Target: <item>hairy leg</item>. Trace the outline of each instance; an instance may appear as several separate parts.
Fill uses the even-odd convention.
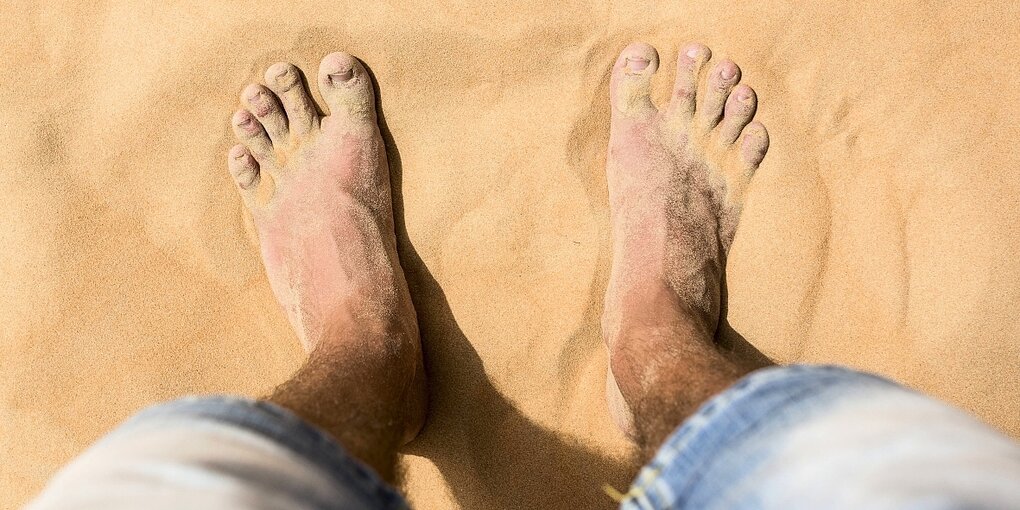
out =
[[[752,120],[756,107],[756,95],[750,87],[740,84],[740,69],[728,59],[709,66],[712,51],[700,44],[687,45],[679,55],[675,87],[669,104],[660,110],[649,98],[650,82],[659,65],[657,52],[649,45],[638,43],[626,47],[614,66],[611,82],[612,119],[607,168],[613,235],[613,261],[603,317],[603,333],[611,358],[606,392],[614,418],[620,427],[651,454],[671,432],[711,396],[723,390],[745,374],[769,363],[762,355],[737,349],[717,338],[722,307],[725,260],[737,226],[745,192],[768,147],[768,135],[763,125]]]
[[[265,85],[251,84],[240,95],[245,108],[235,112],[232,123],[240,144],[231,149],[227,163],[258,232],[262,257],[271,287],[310,357],[303,367],[268,398],[331,433],[348,451],[391,479],[396,449],[418,433],[426,416],[426,386],[417,321],[396,249],[389,172],[383,142],[378,128],[371,80],[364,66],[351,55],[336,52],[322,59],[317,82],[330,114],[319,115],[298,69],[289,63],[278,63],[266,70]]]

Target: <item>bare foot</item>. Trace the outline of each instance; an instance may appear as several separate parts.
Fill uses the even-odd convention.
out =
[[[263,261],[272,288],[307,352],[329,352],[331,368],[352,382],[359,395],[339,395],[344,399],[364,400],[367,408],[357,410],[363,420],[375,427],[395,423],[404,442],[414,437],[423,424],[426,403],[425,380],[417,321],[396,249],[389,174],[384,145],[378,129],[372,83],[361,62],[349,55],[335,52],[322,59],[317,83],[331,114],[320,117],[298,69],[289,63],[276,63],[265,72],[266,86],[251,84],[244,89],[240,98],[245,107],[234,114],[232,124],[240,143],[229,150],[229,168],[258,231]]]
[[[642,444],[654,448],[702,402],[760,364],[720,348],[715,340],[720,318],[722,282],[726,256],[734,236],[747,186],[769,147],[768,133],[761,123],[752,121],[756,108],[755,91],[740,82],[740,69],[728,59],[709,66],[711,51],[701,44],[691,44],[680,50],[672,99],[661,111],[650,101],[650,82],[659,65],[656,49],[638,42],[627,47],[615,63],[611,80],[612,116],[607,171],[612,222],[614,255],[603,320],[603,332],[611,356],[607,393],[613,417],[622,430]]]

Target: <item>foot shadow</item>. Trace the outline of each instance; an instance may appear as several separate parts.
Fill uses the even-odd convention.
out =
[[[401,158],[385,122],[378,83],[369,69],[375,90],[380,129],[385,143],[390,168],[398,251],[418,316],[430,389],[429,415],[423,433],[405,448],[405,452],[430,459],[438,468],[460,506],[468,509],[577,508],[615,508],[618,504],[606,495],[602,487],[606,484],[625,491],[638,470],[636,459],[615,459],[533,422],[493,386],[476,351],[457,324],[444,293],[408,237],[404,220]]]

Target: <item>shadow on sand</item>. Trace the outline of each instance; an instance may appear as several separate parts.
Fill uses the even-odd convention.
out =
[[[390,165],[398,249],[419,321],[430,388],[429,416],[422,434],[405,448],[405,452],[430,459],[439,469],[462,508],[497,509],[613,508],[617,505],[601,489],[607,483],[619,489],[627,488],[638,468],[635,463],[611,458],[574,440],[538,425],[525,416],[493,386],[476,351],[457,324],[444,293],[408,237],[404,220],[401,159],[385,121],[378,84],[370,70],[375,87],[380,126]]]

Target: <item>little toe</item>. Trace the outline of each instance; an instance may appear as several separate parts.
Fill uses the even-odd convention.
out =
[[[318,74],[318,79],[321,93],[329,109],[330,117],[345,118],[351,121],[363,121],[374,122],[376,113],[374,95],[371,80],[366,69],[358,59],[346,53],[337,52],[327,55],[321,62]]]
[[[657,70],[659,62],[658,54],[654,47],[645,43],[632,43],[622,51],[613,67],[610,84],[610,96],[613,116],[638,117],[653,115],[656,111],[650,96],[651,78]]]
[[[752,119],[756,109],[756,94],[752,88],[744,84],[740,84],[734,88],[725,105],[723,118],[720,123],[719,134],[719,140],[723,145],[728,145],[736,141],[744,128]]]
[[[670,107],[670,111],[675,115],[683,116],[689,119],[695,113],[696,96],[699,79],[706,65],[711,58],[711,50],[703,44],[693,43],[684,47],[678,56],[677,63],[676,77]]]
[[[293,136],[300,137],[311,131],[318,124],[318,115],[300,70],[290,63],[281,62],[268,67],[264,77],[268,86],[280,100],[286,113],[288,121],[288,128]]]
[[[717,64],[710,74],[704,96],[697,108],[697,116],[702,127],[706,129],[711,129],[715,127],[723,115],[724,106],[731,89],[739,82],[741,73],[739,67],[732,61],[727,59]]]
[[[260,171],[258,163],[246,147],[239,144],[233,147],[228,153],[228,169],[246,202],[250,199],[255,190],[258,185],[260,177]]]
[[[236,137],[248,148],[251,153],[260,164],[265,164],[275,159],[272,143],[261,123],[255,117],[252,113],[246,110],[239,110],[232,116],[232,124]]]
[[[740,148],[739,155],[745,171],[750,175],[758,168],[767,153],[769,146],[769,135],[764,125],[757,121],[753,121],[744,128]]]
[[[286,146],[288,138],[288,120],[274,93],[262,85],[250,84],[241,92],[241,100],[252,114],[259,120],[269,137],[275,145]]]

